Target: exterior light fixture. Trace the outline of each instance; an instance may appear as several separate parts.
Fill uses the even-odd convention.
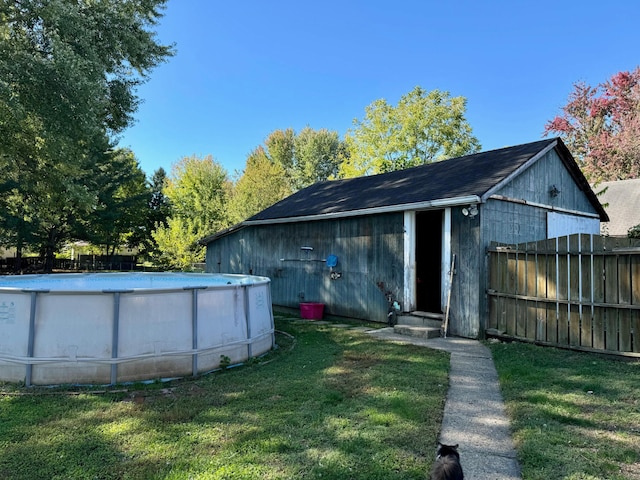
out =
[[[478,210],[476,204],[472,204],[467,207],[462,208],[462,214],[466,217],[470,218],[474,218],[478,214]]]

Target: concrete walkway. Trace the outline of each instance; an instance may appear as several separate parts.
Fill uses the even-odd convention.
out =
[[[445,405],[444,414],[440,436],[440,442],[446,444],[458,444],[465,480],[509,480],[521,478],[520,470],[512,440],[503,400],[499,387],[497,374],[490,351],[478,341],[453,337],[446,338],[424,339],[395,334],[391,327],[366,332],[377,338],[418,345],[451,352],[450,384]]]

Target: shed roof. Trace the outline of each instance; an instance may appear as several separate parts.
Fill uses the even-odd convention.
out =
[[[320,182],[301,190],[253,216],[240,224],[205,239],[201,243],[207,243],[240,227],[255,224],[294,222],[324,218],[331,218],[434,207],[442,207],[483,202],[499,188],[555,148],[559,156],[580,189],[585,192],[603,222],[607,220],[607,215],[569,151],[559,137],[483,152],[387,173],[341,180]]]
[[[412,205],[450,206],[462,203],[479,202],[489,196],[497,187],[517,174],[527,166],[552,148],[556,148],[560,156],[578,185],[588,195],[598,213],[605,213],[580,170],[561,140],[554,138],[526,144],[479,153],[387,173],[335,181],[320,182],[299,191],[248,219],[248,223],[316,216],[323,216],[383,209],[402,209]]]
[[[627,180],[604,182],[595,187],[596,192],[602,192],[599,197],[602,204],[604,204],[610,220],[603,228],[606,233],[613,236],[626,236],[630,228],[640,224],[640,179],[631,179]]]

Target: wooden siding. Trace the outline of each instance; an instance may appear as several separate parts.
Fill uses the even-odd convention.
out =
[[[517,177],[494,193],[505,196],[577,211],[593,213],[597,213],[587,196],[580,189],[554,150],[550,150],[547,154],[532,165],[521,175]],[[553,184],[559,189],[559,194],[553,198],[548,192]]]
[[[300,302],[323,302],[328,314],[385,322],[389,306],[384,293],[389,292],[395,300],[401,301],[403,289],[403,213],[395,213],[334,220],[326,220],[295,223],[247,226],[211,242],[207,248],[207,271],[263,275],[271,278],[272,299],[275,305],[297,308]],[[341,274],[340,278],[332,279],[330,270],[323,261],[331,254],[338,256],[338,264],[333,270]],[[313,251],[308,253],[300,249],[304,246],[312,247]]]
[[[480,239],[480,217],[469,218],[462,214],[461,208],[453,208],[452,213],[451,251],[456,254],[456,262],[455,273],[452,284],[449,330],[449,334],[472,338],[476,338],[479,333],[479,325],[480,317],[478,307],[480,300],[480,290],[477,288],[481,270],[481,261],[479,245]]]

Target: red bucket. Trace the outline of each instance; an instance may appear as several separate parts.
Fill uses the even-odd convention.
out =
[[[319,320],[323,318],[324,307],[324,303],[307,302],[305,303],[300,303],[300,311],[302,319],[312,319]]]

